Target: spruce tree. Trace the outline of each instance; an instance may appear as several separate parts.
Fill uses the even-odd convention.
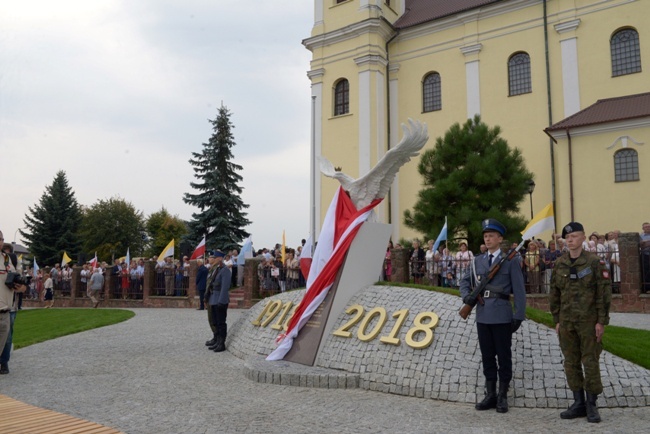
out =
[[[233,157],[231,149],[236,145],[232,131],[234,127],[230,120],[231,112],[222,104],[215,119],[209,121],[212,125],[213,133],[208,142],[202,144],[203,148],[201,152],[193,152],[189,162],[193,167],[197,181],[189,184],[198,193],[185,193],[183,201],[199,208],[199,212],[192,214],[192,219],[189,223],[189,234],[187,239],[195,245],[206,235],[208,248],[218,248],[225,251],[238,247],[240,241],[249,235],[243,228],[251,223],[243,210],[247,208],[240,196],[243,189],[238,185],[243,179],[239,172],[243,168],[232,161]]]
[[[417,201],[412,211],[406,210],[404,214],[406,225],[435,240],[448,217],[448,236],[451,241],[454,237],[467,238],[470,248],[476,253],[482,241],[482,219],[495,218],[507,227],[506,239],[518,242],[522,239],[520,232],[527,222],[519,213],[519,205],[528,191],[528,183],[534,176],[526,168],[519,148],[512,149],[500,135],[500,127],[489,128],[478,115],[473,119],[468,119],[464,125],[455,124],[441,137],[437,138],[435,147],[423,152],[417,169],[423,178],[424,189],[419,191]]]
[[[64,250],[73,259],[81,254],[81,245],[78,234],[82,218],[81,209],[70,186],[64,171],[59,171],[56,175],[52,184],[46,188],[38,204],[28,208],[29,212],[25,215],[24,222],[26,230],[20,230],[21,235],[27,242],[30,251],[41,265],[52,265],[61,261]]]

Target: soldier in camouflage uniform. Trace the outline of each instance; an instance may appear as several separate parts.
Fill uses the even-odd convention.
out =
[[[553,270],[549,298],[550,306],[564,359],[564,366],[568,384],[573,393],[575,402],[559,416],[564,419],[570,419],[587,416],[588,422],[601,422],[596,403],[597,397],[603,390],[600,374],[599,358],[602,350],[602,337],[604,333],[604,326],[609,323],[609,312],[611,301],[611,282],[605,262],[595,254],[584,251],[582,247],[585,240],[584,228],[580,223],[571,222],[562,230],[562,237],[566,239],[569,251],[556,260]]]

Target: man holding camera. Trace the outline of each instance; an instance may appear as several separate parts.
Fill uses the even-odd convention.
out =
[[[0,349],[4,349],[5,344],[11,332],[11,319],[10,312],[15,309],[15,305],[18,298],[16,293],[24,293],[27,287],[22,283],[11,258],[10,255],[2,250],[0,258]],[[4,242],[3,234],[0,230],[0,247]],[[0,369],[8,373],[8,366],[3,365]],[[15,282],[16,277],[19,281]]]

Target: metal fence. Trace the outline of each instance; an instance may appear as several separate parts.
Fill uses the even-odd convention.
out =
[[[156,269],[154,281],[154,286],[149,295],[156,296],[181,297],[186,297],[189,286],[189,269],[181,266],[177,266],[173,267],[157,268]]]
[[[435,286],[458,288],[461,280],[471,269],[470,261],[460,260],[453,256],[449,255],[435,258],[431,260],[409,262],[409,274],[412,282]],[[531,294],[546,294],[550,293],[551,276],[555,261],[562,253],[545,251],[540,254],[532,254],[522,257],[522,271],[524,278],[526,293]],[[621,272],[619,262],[619,251],[615,250],[597,253],[606,263],[612,283],[612,292],[616,294],[620,293]],[[650,292],[650,247],[646,256],[641,255],[643,263],[642,286],[642,292]],[[390,258],[385,258],[383,267],[384,273],[382,277],[386,280],[390,280],[392,273]]]
[[[641,274],[641,292],[646,293],[650,293],[650,242],[646,241],[641,243],[639,254],[640,258]]]
[[[304,283],[299,266],[293,267],[274,265],[262,262],[258,267],[257,274],[259,281],[259,288],[260,294],[264,296],[304,287]]]

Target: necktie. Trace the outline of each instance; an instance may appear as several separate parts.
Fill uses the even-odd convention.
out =
[[[490,268],[493,262],[494,255],[492,254],[490,254],[489,257],[489,264]]]

